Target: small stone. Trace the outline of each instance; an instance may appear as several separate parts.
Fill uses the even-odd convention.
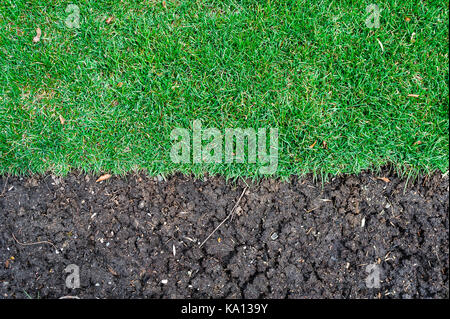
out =
[[[169,282],[168,281],[167,279],[163,279],[162,281],[161,279],[161,283],[165,285]]]
[[[143,209],[145,206],[145,201],[143,200],[139,203],[138,207],[139,209]]]
[[[273,240],[274,240],[278,239],[278,235],[275,231],[274,234],[273,232],[270,238]]]

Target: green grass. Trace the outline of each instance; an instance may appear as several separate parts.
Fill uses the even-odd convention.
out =
[[[357,172],[391,163],[399,171],[413,173],[449,170],[449,136],[448,1],[232,1],[159,1],[0,1],[0,173],[39,173],[49,171],[63,174],[75,168],[87,171],[121,173],[131,170],[145,169],[151,174],[164,174],[176,171],[199,174],[207,172],[228,176],[258,176],[258,164],[178,165],[170,161],[170,131],[176,127],[190,128],[194,119],[202,119],[203,127],[240,128],[278,127],[280,136],[278,177],[311,172],[322,175]],[[64,22],[68,15],[65,10],[69,3],[79,5],[82,22],[79,29],[68,29]],[[375,2],[381,9],[380,29],[366,28],[366,5]],[[41,41],[33,44],[37,26],[42,29]],[[111,23],[104,21],[109,17],[115,17]],[[60,115],[66,120],[63,126],[60,121]]]

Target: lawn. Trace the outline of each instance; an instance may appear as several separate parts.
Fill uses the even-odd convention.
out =
[[[352,173],[389,164],[404,174],[426,173],[437,170],[447,171],[449,164],[449,13],[447,1],[218,1],[16,1],[0,0],[0,173],[14,174],[52,172],[62,175],[73,169],[121,174],[131,170],[145,170],[151,175],[166,174],[176,171],[199,174],[206,172],[228,176],[259,176],[258,163],[176,164],[170,158],[172,129],[180,127],[191,129],[194,120],[200,119],[204,128],[277,128],[279,132],[279,155],[276,176],[311,173],[322,175]],[[372,2],[380,8],[380,23],[378,28],[368,26],[366,22],[371,13],[365,9]]]

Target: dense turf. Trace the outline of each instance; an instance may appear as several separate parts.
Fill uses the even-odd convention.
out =
[[[309,172],[322,173],[358,172],[362,169],[392,163],[404,172],[448,170],[449,150],[448,28],[449,24],[447,1],[207,1],[31,1],[0,1],[0,173],[41,172],[48,170],[63,173],[73,168],[120,173],[132,169],[146,168],[153,175],[175,170],[198,173],[205,171],[232,176],[257,174],[258,165],[234,164],[198,165],[180,165],[172,163],[169,156],[171,147],[170,132],[174,127],[191,127],[193,119],[202,119],[204,127],[254,127],[278,127],[280,134],[279,176]],[[77,3],[81,12],[80,28],[69,29],[64,23],[68,15],[65,10],[69,3]],[[380,29],[366,27],[366,6],[373,2],[381,8]],[[38,27],[43,31],[40,42],[32,43]]]

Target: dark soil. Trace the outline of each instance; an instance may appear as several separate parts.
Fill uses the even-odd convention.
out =
[[[322,186],[310,177],[292,179],[286,183],[268,179],[249,186],[234,213],[209,239],[203,246],[198,247],[228,215],[246,186],[244,181],[232,183],[216,176],[201,180],[176,174],[166,180],[150,178],[144,175],[129,175],[123,178],[113,177],[97,184],[95,176],[73,173],[64,178],[52,177],[0,177],[0,298],[58,298],[69,295],[85,298],[259,298],[449,298],[449,178],[438,173],[408,183],[387,170],[376,175],[366,173],[356,176],[337,177]],[[81,288],[72,290],[65,286],[67,274],[64,270],[69,263],[80,266]],[[381,288],[368,288],[366,266],[376,264],[381,272]],[[388,177],[384,181],[376,177]]]

